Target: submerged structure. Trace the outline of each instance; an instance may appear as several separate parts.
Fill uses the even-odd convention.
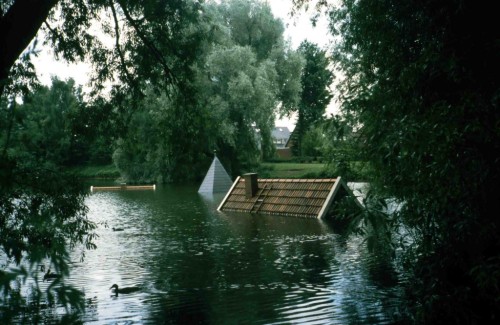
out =
[[[119,186],[91,186],[90,188],[90,192],[101,191],[116,191],[135,190],[156,190],[156,186],[155,184],[151,185],[129,185],[123,184]]]
[[[200,193],[224,193],[228,191],[231,187],[232,183],[231,179],[221,163],[218,158],[214,155],[214,159],[200,187],[198,191]]]
[[[360,205],[341,177],[325,179],[259,179],[255,173],[250,173],[237,178],[218,208],[219,211],[228,211],[253,213],[314,218],[325,218],[332,215],[332,204],[335,200],[348,195],[353,197],[353,201]]]

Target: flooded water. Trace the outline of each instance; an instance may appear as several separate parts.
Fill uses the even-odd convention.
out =
[[[96,192],[87,198],[90,219],[101,224],[98,229],[97,250],[88,252],[84,262],[74,261],[69,282],[85,292],[87,307],[82,320],[87,324],[142,324],[146,323],[189,324],[390,324],[400,305],[398,278],[390,263],[368,253],[361,239],[340,234],[330,224],[317,220],[256,215],[229,214],[215,211],[222,196],[203,196],[197,193],[197,187],[161,187],[154,191]],[[109,288],[113,283],[121,287],[140,287],[136,292],[114,296]]]

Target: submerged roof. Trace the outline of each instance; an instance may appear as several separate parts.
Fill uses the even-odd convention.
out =
[[[255,196],[247,199],[245,188],[245,178],[238,177],[217,210],[228,211],[280,215],[315,218],[322,218],[326,216],[336,195],[341,189],[345,193],[350,193],[350,191],[340,177],[328,179],[258,179],[258,189]]]
[[[214,159],[200,187],[198,191],[200,193],[223,193],[228,191],[231,187],[232,183],[231,179],[221,163],[216,156]]]

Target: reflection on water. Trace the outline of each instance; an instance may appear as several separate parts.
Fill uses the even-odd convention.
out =
[[[74,262],[69,282],[86,292],[87,308],[83,319],[85,323],[107,324],[112,323],[182,323],[221,324],[225,323],[278,324],[302,323],[313,324],[376,324],[389,323],[400,302],[397,275],[388,263],[376,259],[366,252],[361,239],[346,238],[321,221],[282,217],[223,213],[215,211],[222,196],[201,196],[195,187],[163,187],[154,191],[132,192],[97,192],[87,199],[91,219],[102,224],[98,230],[97,250],[88,252],[85,262]],[[114,296],[109,288],[114,282],[121,287],[140,286],[140,291]]]

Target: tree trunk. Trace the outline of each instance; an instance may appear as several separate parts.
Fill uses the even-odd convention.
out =
[[[15,62],[36,35],[42,24],[46,19],[51,9],[57,4],[59,0],[16,0],[9,8],[5,14],[0,19],[0,97],[2,96],[6,86],[10,71]]]

